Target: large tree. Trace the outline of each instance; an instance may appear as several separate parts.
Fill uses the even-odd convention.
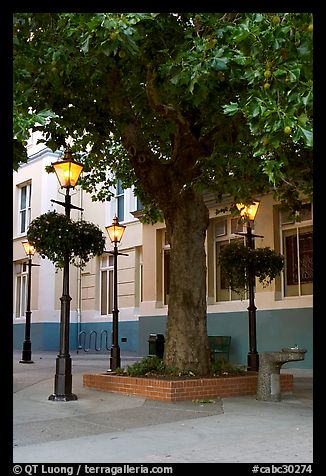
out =
[[[83,152],[85,168],[83,187],[99,200],[109,199],[110,171],[127,187],[133,185],[145,206],[145,216],[155,220],[160,212],[165,221],[171,247],[170,294],[164,359],[166,364],[207,374],[210,368],[206,323],[206,264],[204,243],[208,224],[208,211],[203,199],[203,190],[214,190],[218,200],[227,194],[231,199],[248,202],[257,194],[273,189],[279,198],[294,208],[299,207],[301,193],[311,196],[312,186],[312,15],[308,13],[20,13],[14,16],[14,167],[26,159],[24,144],[31,130],[42,130],[47,146],[54,150],[64,146],[67,138],[72,138],[74,150]]]

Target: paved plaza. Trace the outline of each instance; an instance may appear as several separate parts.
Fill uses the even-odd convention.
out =
[[[32,354],[33,364],[20,364],[21,353],[15,350],[13,361],[13,463],[229,463],[313,463],[313,429],[312,372],[302,370],[294,372],[294,394],[283,394],[280,402],[257,401],[255,396],[215,398],[207,402],[189,401],[174,403],[165,403],[132,396],[103,392],[82,387],[82,373],[105,372],[109,366],[109,356],[102,354],[88,354],[82,351],[71,353],[73,368],[73,380],[72,391],[78,396],[78,400],[69,402],[54,402],[47,399],[53,393],[56,352],[38,352]],[[136,355],[121,355],[123,367],[138,360]]]

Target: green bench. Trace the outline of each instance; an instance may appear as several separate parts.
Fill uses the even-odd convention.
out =
[[[212,358],[214,360],[218,360],[219,357],[225,358],[226,356],[226,360],[229,360],[230,345],[231,341],[231,336],[208,336],[209,347],[211,352]]]

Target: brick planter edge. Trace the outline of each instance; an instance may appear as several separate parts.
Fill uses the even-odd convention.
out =
[[[212,397],[227,397],[236,396],[255,395],[257,390],[258,373],[248,371],[248,375],[208,378],[180,379],[170,380],[166,379],[143,377],[136,377],[102,374],[83,374],[83,386],[85,387],[107,392],[119,393],[168,402],[173,402],[184,400],[202,399]],[[293,392],[293,374],[280,374],[280,387],[282,393]]]

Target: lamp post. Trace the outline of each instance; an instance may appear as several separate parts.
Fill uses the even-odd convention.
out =
[[[120,349],[118,339],[118,316],[119,312],[118,307],[117,279],[117,256],[124,254],[118,252],[118,243],[120,243],[126,227],[124,225],[120,225],[116,215],[113,219],[112,225],[105,227],[110,239],[112,244],[114,244],[114,248],[113,252],[108,253],[113,254],[114,260],[114,275],[113,298],[113,304],[112,315],[113,319],[112,324],[112,342],[110,356],[110,371],[114,371],[121,366]]]
[[[259,368],[259,356],[257,352],[256,333],[256,309],[254,298],[255,276],[249,263],[248,270],[248,292],[249,304],[248,308],[249,322],[249,351],[247,360],[248,364],[248,370],[257,372]],[[254,237],[263,237],[260,235],[256,235],[252,233],[251,222],[253,222],[255,218],[259,205],[260,201],[255,201],[252,205],[246,206],[241,203],[236,204],[242,218],[246,219],[246,233],[237,232],[237,234],[246,236],[246,246],[253,251],[254,248]]]
[[[77,400],[77,396],[72,392],[71,358],[69,352],[70,305],[71,298],[69,294],[69,268],[70,254],[68,249],[65,253],[63,272],[63,288],[62,295],[60,299],[61,303],[60,322],[60,349],[56,361],[56,370],[54,386],[54,393],[49,396],[49,400],[56,401],[66,401]],[[71,150],[66,148],[63,160],[57,162],[52,164],[61,187],[66,190],[64,202],[54,200],[50,200],[64,207],[66,216],[70,217],[70,209],[84,210],[71,204],[70,188],[74,188],[83,169],[83,166],[73,160]]]
[[[25,316],[26,314],[25,329],[25,336],[23,344],[22,353],[22,357],[19,363],[25,363],[30,364],[34,363],[30,356],[32,356],[30,332],[31,328],[31,270],[32,266],[40,266],[32,263],[32,258],[35,253],[35,248],[26,240],[22,242],[26,254],[28,258],[28,264],[27,262],[28,270],[28,281],[27,296],[26,309]]]

